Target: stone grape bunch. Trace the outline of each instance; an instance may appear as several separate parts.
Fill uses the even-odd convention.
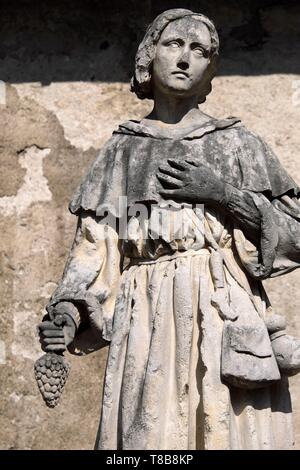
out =
[[[48,407],[53,408],[57,405],[63,390],[67,378],[69,373],[70,367],[64,356],[53,353],[47,353],[38,359],[35,363],[34,368],[35,376],[40,391],[45,402]]]

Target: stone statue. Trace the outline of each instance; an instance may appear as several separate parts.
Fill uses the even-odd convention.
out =
[[[48,316],[39,326],[44,351],[60,352],[67,347],[73,354],[85,354],[109,345],[101,418],[96,449],[285,449],[293,446],[288,376],[300,370],[300,341],[286,334],[284,317],[273,313],[261,280],[287,273],[300,266],[300,219],[299,188],[263,140],[245,128],[238,118],[216,119],[202,112],[198,105],[205,101],[215,74],[219,45],[218,35],[213,23],[203,15],[183,9],[173,9],[160,14],[149,27],[136,55],[132,90],[141,99],[153,99],[153,111],[141,121],[133,120],[121,124],[104,147],[71,201],[70,211],[78,216],[77,232],[62,279],[47,306]]]

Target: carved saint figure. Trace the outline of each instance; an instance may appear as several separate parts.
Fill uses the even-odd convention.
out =
[[[160,14],[149,27],[136,55],[132,90],[141,99],[153,99],[153,111],[141,121],[133,120],[121,124],[103,148],[71,201],[70,211],[78,216],[77,232],[62,279],[47,306],[48,318],[39,325],[45,351],[58,351],[65,347],[76,354],[85,354],[105,346],[109,347],[103,395],[101,420],[96,445],[98,449],[274,449],[292,448],[293,443],[288,376],[297,372],[300,365],[299,341],[285,333],[285,318],[274,313],[262,285],[262,280],[287,273],[300,266],[300,221],[299,188],[263,140],[245,127],[237,117],[217,119],[207,115],[199,107],[211,90],[211,81],[215,75],[219,46],[218,34],[213,23],[203,15],[183,9],[173,9]],[[63,314],[65,326],[60,328],[53,322],[57,314]]]

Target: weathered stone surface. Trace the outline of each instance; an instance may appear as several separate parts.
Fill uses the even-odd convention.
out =
[[[40,397],[33,374],[33,361],[41,355],[35,327],[43,316],[45,305],[61,274],[74,233],[76,221],[67,211],[67,204],[74,190],[96,153],[119,122],[141,116],[149,110],[151,103],[138,101],[129,91],[128,82],[132,60],[128,60],[127,45],[132,59],[139,37],[131,35],[134,24],[122,31],[127,39],[119,52],[120,36],[117,32],[120,22],[127,24],[128,16],[115,10],[110,28],[104,31],[100,27],[89,42],[99,49],[85,53],[89,43],[86,24],[76,35],[75,48],[72,34],[65,42],[66,33],[61,22],[62,34],[55,40],[59,8],[58,4],[48,24],[28,12],[27,17],[16,15],[13,7],[8,7],[0,42],[0,78],[14,85],[7,88],[7,104],[0,104],[0,146],[1,170],[0,193],[1,265],[0,280],[1,302],[0,329],[1,409],[0,449],[84,449],[93,447],[97,427],[106,350],[83,358],[70,357],[71,371],[60,405],[54,410],[47,410]],[[297,56],[299,44],[299,7],[280,5],[264,9],[261,16],[262,27],[270,36],[263,36],[260,30],[249,36],[247,45],[235,34],[231,36],[232,28],[240,26],[251,17],[248,6],[238,9],[226,4],[214,14],[214,1],[204,12],[222,24],[221,38],[225,54],[219,75],[213,82],[213,91],[204,106],[207,113],[218,117],[238,115],[248,127],[263,137],[271,146],[291,175],[300,183],[299,162],[300,139],[298,130],[300,98],[296,88],[300,78]],[[300,338],[300,298],[298,289],[300,273],[296,271],[284,277],[265,281],[267,289],[276,311],[288,319],[288,332]],[[291,377],[291,386],[297,448],[300,448],[300,377]],[[83,11],[87,22],[92,13],[86,8],[72,6],[77,23]],[[37,33],[43,31],[44,36],[26,34],[25,18],[31,25],[35,21]],[[158,13],[147,1],[144,25]],[[42,175],[42,187],[31,184],[36,175]],[[194,2],[180,2],[182,6],[197,9]],[[18,17],[19,37],[14,34]],[[161,5],[162,10],[171,5]]]

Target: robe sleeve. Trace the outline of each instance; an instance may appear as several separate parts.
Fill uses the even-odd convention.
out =
[[[233,234],[234,234],[235,245],[241,262],[251,276],[257,279],[264,279],[281,275],[289,272],[300,266],[300,201],[298,197],[286,194],[269,201],[264,194],[252,193],[253,200],[260,214],[261,225],[260,230],[260,239],[256,245],[249,241],[243,231],[239,228],[234,228]]]
[[[76,234],[62,278],[51,298],[47,308],[49,315],[53,314],[55,306],[60,302],[66,301],[71,302],[77,307],[80,314],[80,325],[75,339],[69,348],[70,352],[76,354],[85,354],[103,347],[111,338],[114,308],[121,275],[120,270],[121,256],[119,246],[119,236],[111,224],[106,224],[105,219],[97,217],[93,212],[84,212],[79,216]]]
[[[278,236],[278,242],[276,248],[276,254],[271,275],[273,277],[289,272],[300,266],[300,200],[296,197],[290,197],[286,195],[273,201],[275,223]]]

